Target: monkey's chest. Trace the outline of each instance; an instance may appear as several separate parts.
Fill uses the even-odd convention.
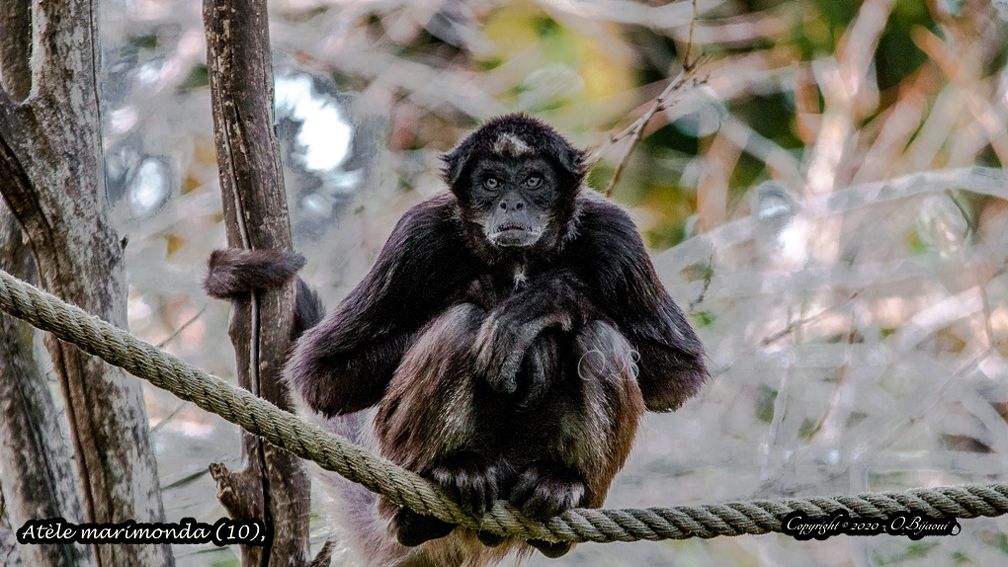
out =
[[[501,269],[498,269],[478,275],[469,282],[460,297],[460,301],[464,303],[472,303],[487,309],[493,309],[496,305],[509,298],[528,290],[530,286],[534,284],[537,272],[520,265]]]

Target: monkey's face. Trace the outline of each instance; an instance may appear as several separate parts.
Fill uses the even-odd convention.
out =
[[[554,214],[561,194],[557,178],[552,166],[544,159],[532,157],[500,158],[484,158],[475,165],[469,178],[468,206],[471,220],[480,226],[486,241],[494,247],[505,248],[530,247],[535,245],[554,222]]]
[[[524,253],[534,247],[537,252],[549,252],[557,247],[573,213],[573,203],[585,174],[584,154],[546,124],[522,114],[511,114],[489,121],[466,138],[451,152],[444,156],[444,179],[458,199],[467,235],[472,246],[487,258],[496,258],[501,251]]]

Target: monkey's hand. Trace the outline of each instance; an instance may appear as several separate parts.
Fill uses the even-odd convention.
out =
[[[541,275],[528,283],[526,288],[497,303],[488,313],[476,335],[472,350],[476,364],[475,371],[484,377],[491,389],[499,393],[514,394],[518,388],[516,377],[526,357],[541,358],[542,353],[530,352],[533,343],[546,328],[557,327],[562,331],[569,331],[583,323],[586,311],[592,309],[581,292],[571,282],[576,280],[575,276],[562,270]],[[527,366],[532,379],[531,395],[546,385],[536,383],[538,378],[546,378],[535,367],[537,361],[529,360]]]
[[[505,394],[514,394],[518,387],[516,376],[527,353],[531,353],[534,359],[530,363],[533,380],[532,388],[533,392],[543,388],[545,383],[539,384],[539,380],[545,380],[544,369],[536,367],[541,365],[541,356],[529,350],[533,342],[546,328],[556,325],[566,331],[571,329],[573,324],[571,317],[561,312],[550,313],[530,319],[523,312],[498,308],[492,311],[483,322],[478,332],[473,346],[477,373],[485,376],[488,384],[494,391]]]
[[[548,331],[539,335],[525,352],[518,375],[524,377],[524,382],[521,386],[521,397],[514,402],[520,411],[528,411],[534,409],[549,389],[550,383],[550,378],[556,374],[559,354],[557,344]]]

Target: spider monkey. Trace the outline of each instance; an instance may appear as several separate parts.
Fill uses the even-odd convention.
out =
[[[335,429],[371,440],[385,457],[440,484],[470,514],[481,516],[501,497],[529,516],[544,520],[574,507],[601,507],[613,478],[627,458],[642,412],[676,410],[708,380],[703,346],[685,316],[660,283],[634,224],[620,207],[583,188],[586,156],[548,125],[525,115],[511,114],[486,122],[444,157],[443,178],[450,189],[411,208],[398,222],[370,272],[324,320],[316,299],[302,283],[297,304],[303,332],[284,370],[288,385]],[[358,493],[352,506],[371,508],[372,519],[357,521],[356,529],[386,532],[359,536],[371,556],[386,565],[475,565],[501,558],[523,542],[464,529]],[[284,281],[301,266],[287,254],[216,252],[206,286],[211,295],[227,297]],[[526,542],[552,558],[565,554],[572,545],[533,540]]]

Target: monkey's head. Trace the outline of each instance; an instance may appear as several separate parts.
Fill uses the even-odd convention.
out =
[[[459,202],[463,220],[472,238],[492,249],[529,250],[538,246],[553,250],[562,236],[573,213],[574,200],[585,176],[584,154],[546,124],[523,114],[511,114],[491,120],[473,132],[451,152],[444,156],[444,178]]]

